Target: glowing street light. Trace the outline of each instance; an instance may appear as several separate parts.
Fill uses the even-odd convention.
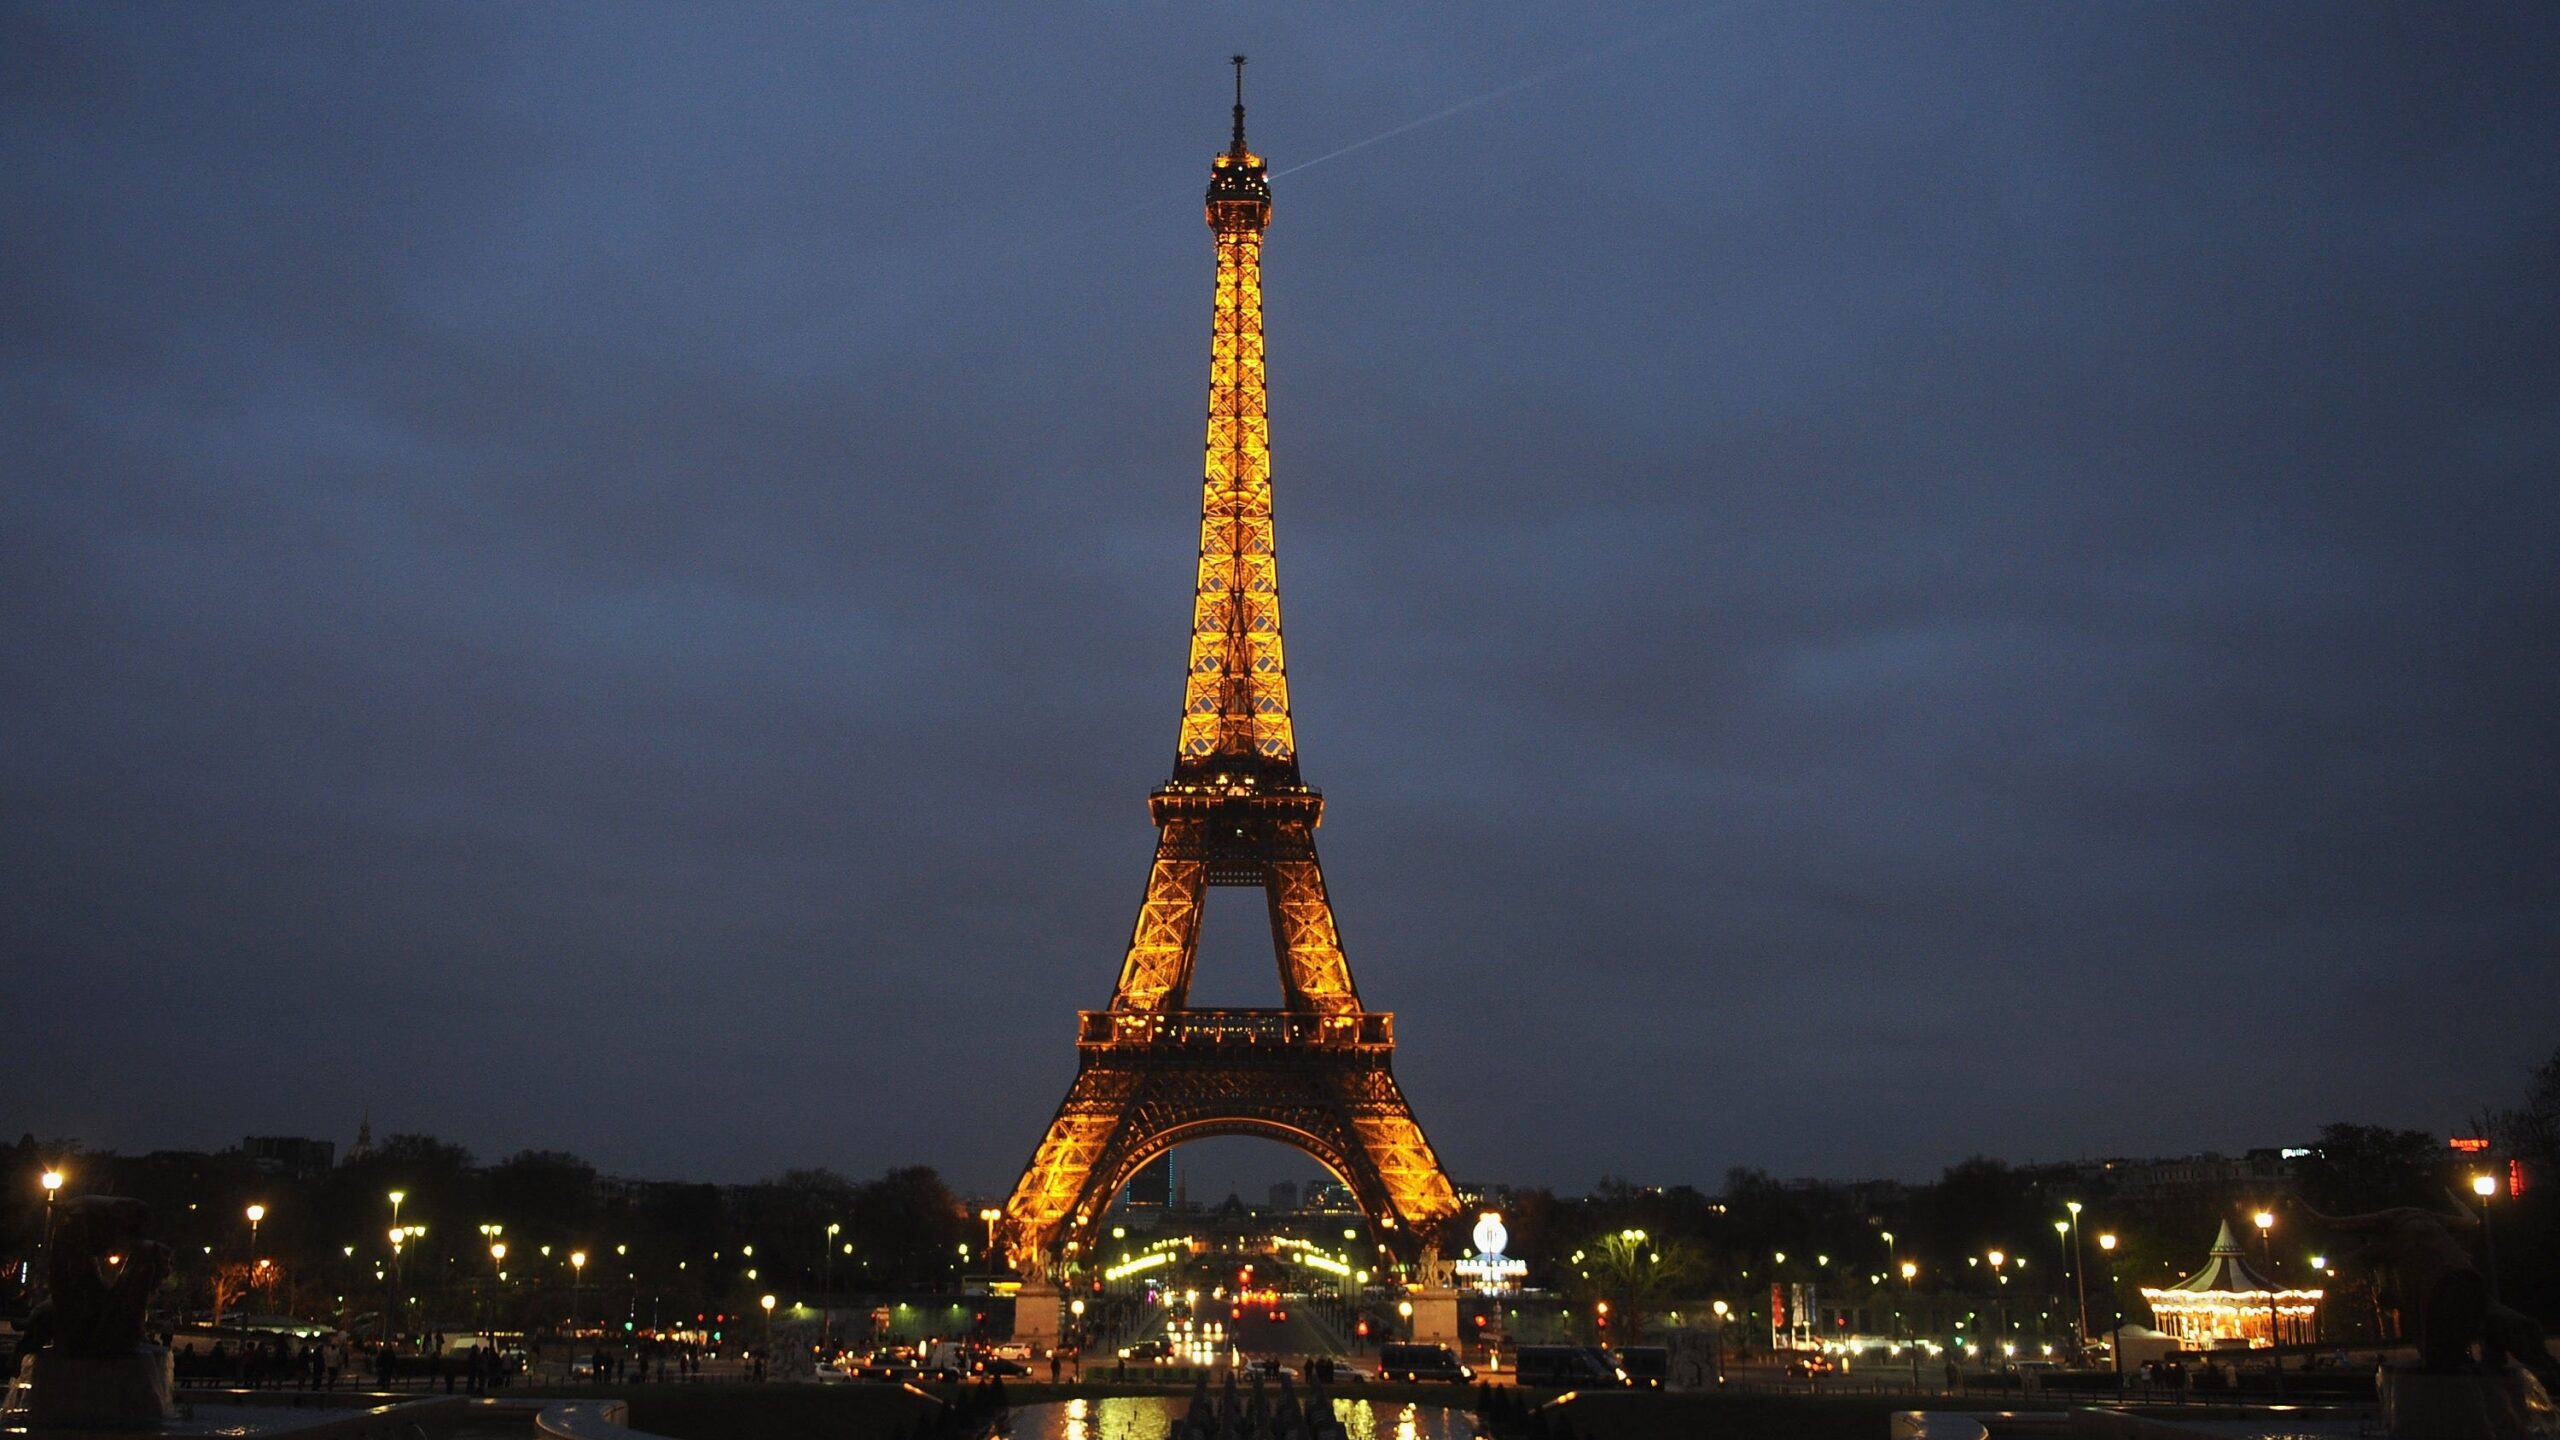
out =
[[[989,1258],[990,1270],[991,1274],[996,1245],[995,1228],[1002,1216],[1001,1209],[990,1207],[981,1209],[979,1217],[986,1227],[986,1254]]]
[[[2271,1238],[2275,1217],[2271,1210],[2260,1209],[2252,1214],[2252,1221],[2262,1238],[2262,1251],[2267,1267],[2268,1302],[2270,1355],[2274,1380],[2274,1392],[2280,1399],[2283,1394],[2283,1373],[2281,1359],[2281,1341]]]
[[[49,1252],[51,1227],[56,1196],[67,1180],[64,1172],[59,1169],[47,1169],[40,1174],[40,1183],[45,1195],[44,1246]]]
[[[2120,1388],[2123,1370],[2121,1347],[2121,1335],[2123,1315],[2114,1287],[2116,1277],[2110,1264],[2110,1301],[2113,1315],[2111,1349],[2113,1362]],[[2097,1238],[2101,1251],[2111,1258],[2118,1245],[2118,1236],[2112,1232],[2102,1232]]]
[[[251,1230],[251,1259],[255,1259],[258,1246],[258,1230],[268,1209],[263,1204],[253,1203],[246,1207],[245,1214]]]
[[[2498,1181],[2494,1175],[2486,1172],[2473,1176],[2471,1187],[2481,1202],[2484,1258],[2486,1262],[2488,1299],[2494,1303],[2498,1297],[2497,1268],[2493,1233],[2490,1227],[2490,1201],[2498,1192]]]
[[[568,1258],[573,1270],[573,1295],[568,1334],[570,1341],[574,1345],[577,1333],[577,1319],[583,1270],[589,1258],[584,1250],[574,1250]]]
[[[2079,1317],[2079,1341],[2083,1348],[2089,1343],[2090,1337],[2086,1299],[2085,1257],[2080,1234],[2080,1217],[2084,1207],[2080,1201],[2066,1201],[2071,1231],[2071,1262],[2074,1273]]]
[[[400,1304],[404,1287],[401,1282],[401,1254],[406,1233],[400,1223],[400,1209],[406,1197],[405,1191],[395,1189],[386,1193],[391,1210],[392,1225],[388,1233],[391,1252],[390,1283],[394,1291],[383,1308],[382,1341],[387,1351],[392,1337],[392,1312],[396,1304]]]

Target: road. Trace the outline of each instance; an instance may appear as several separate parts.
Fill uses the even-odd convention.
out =
[[[1335,1347],[1327,1334],[1297,1311],[1290,1311],[1286,1320],[1272,1321],[1261,1313],[1249,1310],[1241,1322],[1231,1322],[1230,1330],[1237,1348],[1249,1356],[1276,1356],[1292,1363],[1305,1356],[1335,1354]]]

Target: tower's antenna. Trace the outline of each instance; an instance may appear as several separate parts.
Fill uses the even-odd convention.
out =
[[[1247,153],[1245,138],[1245,111],[1242,92],[1242,80],[1246,57],[1240,53],[1230,58],[1235,70],[1235,102],[1233,110],[1233,136],[1231,153],[1241,156]]]

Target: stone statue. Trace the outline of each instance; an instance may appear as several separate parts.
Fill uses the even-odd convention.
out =
[[[2385,1427],[2394,1440],[2499,1440],[2553,1433],[2552,1388],[2560,1388],[2560,1365],[2555,1365],[2534,1320],[2491,1299],[2486,1278],[2453,1232],[2478,1228],[2480,1219],[2454,1198],[2450,1212],[2409,1206],[2335,1218],[2303,1206],[2324,1227],[2354,1239],[2352,1262],[2371,1271],[2380,1302],[2399,1311],[2404,1334],[2415,1340],[2419,1354],[2417,1366],[2385,1365],[2379,1377]],[[2473,1343],[2479,1344],[2482,1364],[2472,1365]]]
[[[61,1204],[48,1259],[50,1297],[48,1349],[75,1356],[122,1356],[142,1344],[149,1302],[170,1273],[171,1251],[164,1245],[145,1238],[150,1208],[142,1201],[122,1197],[82,1196]]]
[[[150,1430],[163,1428],[171,1414],[172,1372],[170,1352],[143,1339],[150,1302],[171,1271],[169,1248],[145,1237],[150,1211],[142,1201],[121,1197],[81,1196],[61,1204],[48,1253],[49,1298],[30,1318],[28,1340],[35,1346],[22,1363],[27,1422],[32,1428]]]

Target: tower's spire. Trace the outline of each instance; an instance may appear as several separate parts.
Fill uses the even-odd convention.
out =
[[[1240,157],[1248,153],[1245,136],[1245,110],[1242,91],[1242,80],[1246,57],[1240,53],[1231,57],[1235,72],[1235,103],[1233,109],[1233,133],[1230,153]]]

